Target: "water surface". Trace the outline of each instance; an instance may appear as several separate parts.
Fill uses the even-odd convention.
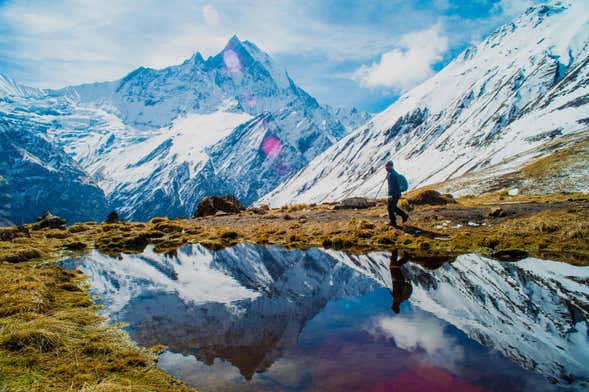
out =
[[[167,345],[158,365],[173,375],[202,390],[335,391],[437,390],[442,391],[523,390],[584,390],[589,384],[589,340],[588,336],[589,268],[527,258],[517,263],[502,263],[473,255],[459,256],[456,260],[408,259],[382,251],[360,257],[326,249],[296,250],[243,244],[215,252],[198,245],[188,245],[169,255],[156,254],[150,247],[142,254],[113,258],[94,252],[64,264],[69,268],[80,268],[89,276],[93,294],[98,295],[111,322],[127,321],[129,335],[142,346]]]

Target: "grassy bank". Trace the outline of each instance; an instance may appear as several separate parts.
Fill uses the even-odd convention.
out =
[[[155,218],[148,222],[121,222],[109,224],[77,223],[64,229],[29,229],[5,228],[0,234],[0,306],[0,391],[60,390],[116,391],[121,390],[189,390],[155,366],[157,348],[142,350],[130,343],[126,334],[114,326],[105,326],[87,292],[84,277],[74,271],[64,271],[51,263],[60,257],[96,247],[105,253],[140,252],[150,243],[156,244],[156,251],[169,252],[186,243],[202,243],[212,248],[226,247],[241,242],[282,245],[297,248],[317,246],[349,250],[356,253],[396,248],[418,255],[444,255],[471,252],[507,258],[526,254],[589,266],[589,196],[582,194],[556,194],[545,196],[510,196],[503,192],[477,197],[466,197],[455,200],[422,192],[412,192],[400,204],[411,213],[411,220],[401,230],[387,226],[385,202],[380,200],[374,208],[358,210],[337,210],[331,204],[313,205],[295,205],[279,209],[251,209],[238,214],[194,219]]]
[[[409,194],[400,205],[411,212],[411,220],[400,229],[387,226],[385,201],[381,201],[373,208],[357,210],[336,210],[331,204],[311,205],[294,205],[278,209],[258,209],[245,211],[239,214],[192,219],[179,219],[155,218],[148,222],[120,222],[111,224],[77,223],[64,230],[50,229],[31,231],[29,238],[22,232],[10,241],[0,241],[0,261],[17,262],[72,251],[81,251],[95,247],[105,253],[140,252],[150,243],[156,244],[156,251],[168,252],[186,243],[202,243],[211,247],[226,247],[241,242],[283,245],[288,247],[303,248],[316,246],[349,250],[357,253],[394,248],[416,253],[455,253],[476,252],[489,256],[502,252],[517,250],[534,256],[564,261],[579,265],[589,265],[589,196],[584,194],[558,194],[538,196],[510,196],[503,192],[476,197],[465,197],[455,200],[430,198],[426,192]]]
[[[139,349],[128,340],[128,336],[118,328],[106,325],[101,317],[97,316],[95,307],[86,291],[83,277],[75,271],[66,271],[53,265],[45,265],[35,261],[15,264],[4,263],[0,267],[0,390],[7,391],[188,391],[187,387],[158,368],[155,363],[158,347],[148,350]]]
[[[535,196],[524,195],[510,196],[503,192],[474,197],[432,199],[427,193],[415,192],[400,201],[400,205],[411,213],[411,220],[400,229],[387,226],[385,201],[379,201],[375,207],[361,210],[336,210],[332,204],[310,205],[294,205],[278,209],[255,209],[232,215],[214,216],[196,219],[181,219],[155,218],[148,222],[125,222],[97,224],[93,222],[77,223],[64,230],[52,229],[30,230],[30,235],[15,230],[13,239],[0,242],[0,261],[13,263],[59,255],[65,252],[83,251],[95,247],[108,254],[141,252],[149,243],[156,244],[156,251],[168,252],[186,243],[201,243],[213,247],[225,247],[241,242],[282,245],[289,247],[303,248],[316,246],[343,249],[358,253],[393,248],[414,252],[450,252],[455,253],[476,252],[490,256],[500,251],[517,250],[526,252],[533,256],[555,259],[579,265],[589,265],[589,194],[558,194]]]

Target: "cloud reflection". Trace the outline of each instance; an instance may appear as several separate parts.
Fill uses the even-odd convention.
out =
[[[445,323],[435,318],[418,313],[408,317],[399,317],[385,316],[373,319],[371,324],[367,328],[370,333],[376,336],[383,336],[393,339],[397,347],[415,354],[419,356],[419,359],[429,364],[448,369],[456,369],[458,364],[464,360],[464,348],[458,343],[457,339],[444,333]]]

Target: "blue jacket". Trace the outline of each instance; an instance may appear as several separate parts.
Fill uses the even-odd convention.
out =
[[[396,170],[392,169],[387,172],[388,194],[390,196],[400,196],[401,194],[398,183],[397,179],[397,175]]]

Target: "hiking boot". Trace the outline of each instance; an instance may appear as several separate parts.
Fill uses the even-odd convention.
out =
[[[404,214],[402,217],[402,222],[405,223],[406,223],[409,218],[409,215],[408,214]]]
[[[400,228],[400,227],[396,222],[392,222],[392,221],[388,223],[388,225],[393,227],[396,228]]]

